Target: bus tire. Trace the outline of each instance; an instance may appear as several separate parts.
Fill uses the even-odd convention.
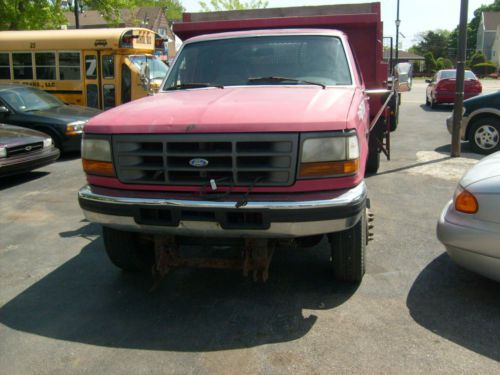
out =
[[[360,282],[365,272],[365,256],[367,240],[367,228],[366,209],[359,220],[353,227],[343,231],[330,234],[331,260],[333,275],[337,280],[351,282]]]
[[[151,267],[154,263],[154,253],[152,247],[143,247],[138,233],[123,231],[104,226],[102,230],[103,234],[103,239],[106,252],[109,258],[113,264],[124,271],[133,272],[151,270]]]

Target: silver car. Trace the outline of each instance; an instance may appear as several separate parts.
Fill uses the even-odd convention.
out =
[[[453,199],[447,204],[442,213],[437,226],[437,237],[444,244],[449,255],[455,262],[463,267],[476,272],[494,280],[500,281],[500,151],[484,158],[469,170],[465,174],[460,180]]]

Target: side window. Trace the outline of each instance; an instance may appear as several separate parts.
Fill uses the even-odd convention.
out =
[[[92,55],[85,57],[85,62],[86,78],[89,79],[96,79],[97,77],[97,61],[96,56]]]
[[[32,55],[30,51],[27,53],[12,53],[13,67],[14,79],[33,79]]]
[[[80,67],[80,52],[59,52],[59,80],[81,80]]]
[[[36,74],[36,79],[45,80],[56,80],[56,72],[55,53],[49,52],[35,52]]]
[[[110,55],[106,55],[102,56],[102,75],[104,79],[110,79],[114,78],[114,56]]]
[[[115,106],[115,86],[112,84],[107,84],[103,85],[103,101],[104,101],[103,105],[103,109],[106,110]]]
[[[131,101],[131,71],[129,67],[125,64],[122,64],[121,86],[121,104],[126,103]]]
[[[11,78],[10,69],[9,54],[7,53],[0,53],[0,79],[5,79],[10,80]]]

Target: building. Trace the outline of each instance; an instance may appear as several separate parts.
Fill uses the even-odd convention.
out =
[[[125,27],[138,26],[150,29],[159,34],[165,41],[165,54],[170,59],[174,57],[176,52],[175,42],[175,38],[164,12],[161,7],[139,7],[135,9],[122,9],[120,12],[120,22],[117,24],[110,25],[98,11],[92,10],[86,10],[79,14],[79,25],[81,29],[117,27]],[[75,17],[73,12],[65,12],[65,16],[67,21],[67,29],[75,29]]]
[[[485,55],[487,60],[496,60],[493,53],[493,49],[495,42],[497,31],[497,29],[500,24],[500,12],[482,12],[480,22],[478,28],[477,35],[476,50],[481,51]],[[494,53],[497,55],[497,52]]]

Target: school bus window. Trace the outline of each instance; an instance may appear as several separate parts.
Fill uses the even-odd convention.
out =
[[[9,54],[7,53],[0,53],[0,79],[6,79],[11,80],[10,71]]]
[[[96,79],[97,77],[97,63],[96,56],[90,55],[92,56],[86,56],[85,59],[86,79]]]
[[[97,108],[99,107],[98,98],[98,92],[97,85],[95,84],[87,84],[86,86],[87,96],[86,101],[87,99],[87,105],[88,107]]]
[[[13,67],[14,79],[33,79],[32,56],[31,52],[27,53],[12,53]]]
[[[35,52],[36,74],[36,79],[45,80],[56,80],[56,70],[55,57],[55,53],[49,52]]]
[[[60,80],[80,80],[80,52],[59,52],[59,76]]]
[[[102,66],[103,78],[106,79],[110,79],[114,78],[114,56],[110,55],[105,55],[103,56],[102,57]]]
[[[103,86],[103,96],[104,102],[103,109],[106,110],[115,106],[115,86],[111,84],[106,84],[104,85]]]

